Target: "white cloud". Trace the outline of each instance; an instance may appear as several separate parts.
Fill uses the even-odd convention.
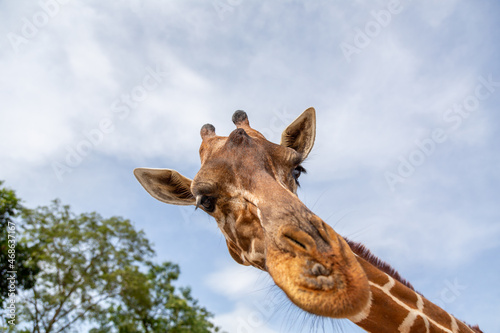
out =
[[[215,324],[221,327],[227,332],[242,333],[277,333],[277,331],[268,327],[270,317],[272,314],[269,309],[265,308],[256,309],[255,307],[249,306],[243,303],[239,302],[235,304],[235,309],[231,312],[219,315],[214,318]],[[259,305],[256,301],[255,306]]]
[[[279,305],[276,297],[270,295],[273,284],[269,275],[253,268],[234,264],[223,268],[209,275],[205,280],[206,285],[213,291],[222,297],[230,298],[234,305],[230,312],[217,315],[214,320],[216,324],[224,328],[224,330],[231,332],[277,332],[269,328],[269,322],[279,309]]]
[[[441,26],[446,19],[452,14],[458,4],[458,0],[447,0],[438,2],[430,1],[422,1],[420,9],[422,17],[427,23],[433,27],[437,27]]]
[[[272,281],[266,272],[264,273],[252,267],[237,265],[235,264],[221,269],[215,272],[206,278],[206,284],[213,290],[227,297],[237,299],[257,292],[270,287]]]
[[[3,76],[0,97],[2,101],[2,121],[0,125],[0,131],[2,135],[0,142],[0,147],[5,157],[15,159],[20,162],[40,163],[46,156],[51,154],[57,149],[60,142],[71,137],[71,129],[67,119],[71,117],[71,104],[65,96],[61,96],[58,91],[59,87],[55,82],[52,74],[39,66],[36,61],[41,55],[38,51],[27,56],[23,56],[21,61],[13,63],[4,63],[0,65]]]

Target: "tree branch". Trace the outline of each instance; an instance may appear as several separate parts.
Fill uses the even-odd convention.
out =
[[[71,295],[77,290],[80,285],[79,283],[83,280],[84,276],[83,274],[82,274],[79,279],[75,282],[73,286],[70,290],[69,292],[64,298],[59,305],[47,328],[46,333],[50,332],[55,322],[60,319],[58,317],[60,312],[61,312],[64,305]],[[88,270],[93,264],[92,260],[82,273],[86,273]],[[67,315],[68,311],[67,313],[64,315]]]
[[[84,311],[78,315],[72,320],[66,324],[66,325],[59,329],[56,333],[58,333],[62,332],[72,324],[78,320],[82,317],[94,306],[110,297],[117,296],[115,295],[106,295],[106,296],[99,300],[91,304],[87,307],[86,307]]]

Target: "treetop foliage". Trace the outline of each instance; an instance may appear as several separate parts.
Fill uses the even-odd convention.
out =
[[[2,197],[2,211],[6,211],[2,218],[7,219],[11,216],[18,216],[22,238],[21,242],[29,251],[29,260],[38,270],[33,277],[35,282],[24,287],[18,302],[18,325],[9,329],[14,332],[28,333],[70,332],[83,325],[91,326],[91,333],[117,332],[124,333],[157,332],[220,332],[209,319],[213,316],[192,297],[190,288],[177,288],[172,284],[179,278],[180,270],[178,265],[168,262],[157,264],[152,260],[155,253],[144,232],[136,230],[130,220],[119,217],[104,218],[96,213],[75,214],[58,200],[54,200],[50,205],[32,209],[16,206],[20,200],[7,191]]]

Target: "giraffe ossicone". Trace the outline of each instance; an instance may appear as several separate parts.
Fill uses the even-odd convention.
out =
[[[302,309],[316,315],[334,318],[347,318],[369,332],[481,332],[478,327],[471,328],[447,313],[418,294],[387,265],[374,257],[364,246],[351,242],[336,233],[332,228],[305,206],[297,196],[298,178],[304,169],[301,164],[308,156],[314,144],[316,129],[316,115],[313,107],[305,111],[283,131],[280,144],[271,143],[259,132],[251,127],[247,114],[239,109],[234,113],[232,119],[237,128],[226,137],[217,135],[213,125],[205,124],[200,131],[202,142],[199,150],[201,166],[195,177],[190,179],[171,169],[136,168],[133,172],[141,184],[153,197],[168,204],[196,206],[215,218],[219,227],[225,238],[230,255],[239,264],[250,265],[267,272],[293,303]]]

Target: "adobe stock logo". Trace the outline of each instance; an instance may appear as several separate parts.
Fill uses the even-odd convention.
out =
[[[101,118],[96,126],[88,131],[81,133],[85,137],[72,146],[66,145],[66,154],[63,161],[53,161],[51,165],[54,173],[61,183],[65,174],[70,173],[76,168],[80,166],[87,157],[99,146],[105,141],[106,136],[114,132],[117,121],[122,121],[129,117],[132,111],[135,109],[150,96],[150,93],[159,88],[162,83],[166,80],[168,73],[160,69],[157,65],[155,70],[149,66],[145,68],[146,73],[143,77],[141,81],[127,92],[122,94],[111,103],[110,108],[111,114]]]
[[[460,284],[456,277],[453,282],[446,280],[444,281],[445,287],[440,291],[438,299],[433,300],[433,304],[434,303],[444,309],[446,306],[446,304],[450,304],[456,301],[462,294],[462,292],[468,289],[468,286]]]
[[[220,20],[223,21],[225,18],[226,13],[232,14],[236,8],[242,4],[244,0],[213,0],[212,3],[213,8],[214,8],[218,15]]]
[[[20,34],[13,32],[9,32],[6,36],[9,41],[12,48],[16,54],[19,53],[20,46],[28,43],[39,35],[40,31],[46,27],[52,19],[60,13],[61,5],[67,4],[70,0],[42,0],[38,2],[40,9],[33,14],[30,18],[26,17],[21,18],[22,26],[20,30]]]
[[[384,174],[385,179],[391,191],[395,191],[397,185],[403,183],[416,172],[417,169],[424,164],[431,155],[435,152],[438,145],[448,141],[449,134],[461,127],[465,120],[478,110],[481,102],[489,98],[500,86],[500,81],[494,81],[491,74],[487,78],[480,76],[473,92],[466,96],[460,103],[456,103],[445,111],[442,116],[443,120],[448,126],[447,128],[437,127],[431,130],[429,136],[420,140],[415,141],[415,147],[407,154],[398,156],[399,163],[394,171],[386,171]]]
[[[236,332],[239,333],[253,333],[260,332],[262,329],[275,313],[279,307],[279,303],[277,299],[266,299],[258,302],[256,301],[253,302],[254,310],[247,314],[245,318],[240,317],[236,318],[238,324]]]
[[[368,47],[374,39],[378,37],[382,31],[390,25],[394,16],[399,14],[404,10],[399,0],[391,0],[385,9],[377,10],[372,10],[370,13],[372,19],[365,24],[363,29],[356,27],[354,29],[355,34],[352,43],[342,42],[339,46],[348,63],[351,63],[353,54],[359,54],[364,49]]]
[[[267,140],[278,143],[281,138],[281,134],[284,129],[296,118],[296,115],[288,112],[288,108],[285,106],[279,109],[273,110],[273,116],[271,118],[267,127],[259,130],[260,133],[265,136]]]

